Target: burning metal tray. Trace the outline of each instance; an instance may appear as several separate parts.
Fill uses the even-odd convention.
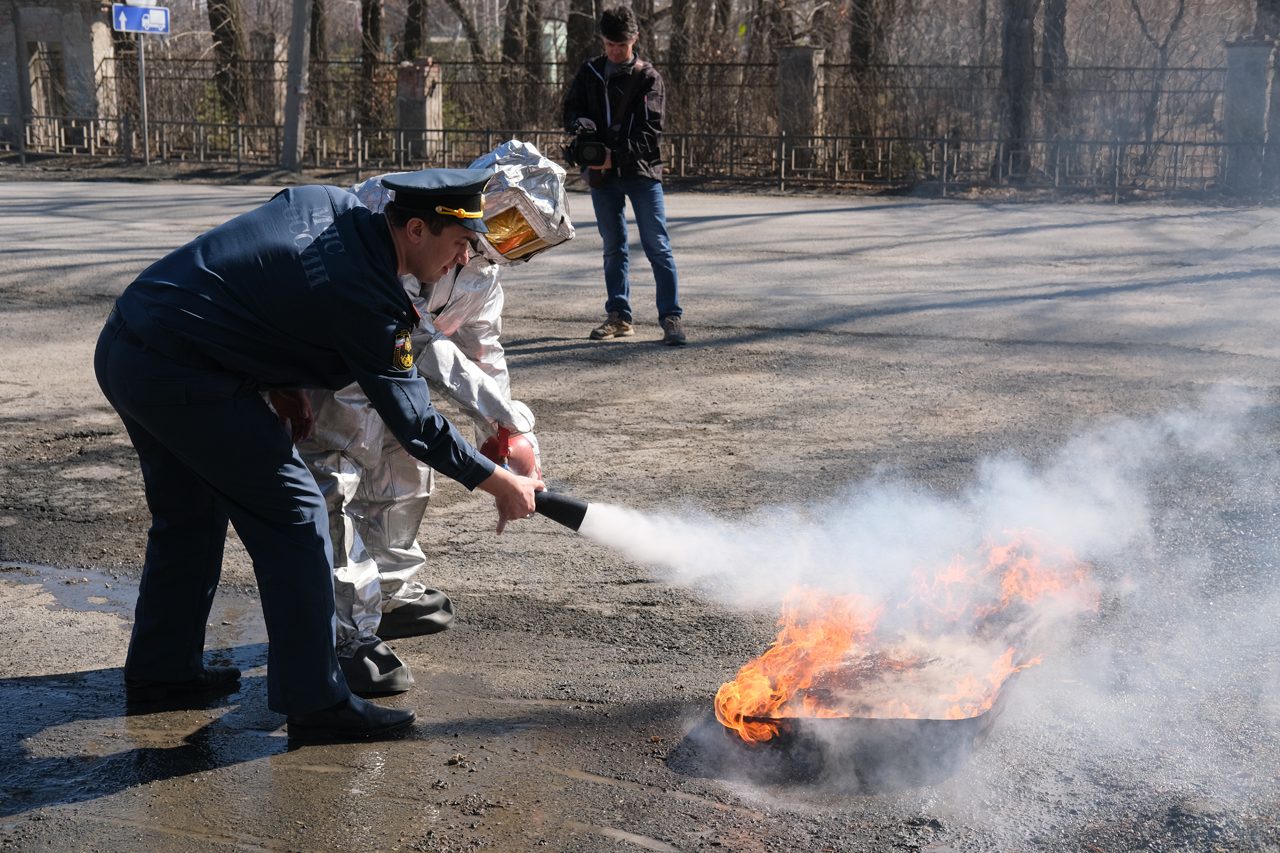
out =
[[[749,722],[774,724],[779,734],[763,744],[746,744],[731,728],[723,731],[746,752],[767,752],[783,773],[798,780],[817,780],[850,775],[863,789],[876,790],[935,783],[949,777],[966,762],[991,729],[1003,706],[999,700],[991,709],[977,716],[952,720],[935,719],[787,717],[774,719],[748,718]]]
[[[771,739],[757,744],[744,741],[734,730],[715,723],[723,742],[712,749],[709,756],[725,772],[736,770],[763,782],[842,783],[841,787],[868,792],[937,783],[954,774],[969,758],[986,737],[1005,706],[1015,675],[1005,682],[991,707],[980,715],[956,719],[843,717],[746,717],[745,721],[773,726],[778,733]]]

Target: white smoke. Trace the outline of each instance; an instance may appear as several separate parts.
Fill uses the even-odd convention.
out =
[[[1068,549],[1083,561],[1107,563],[1129,550],[1149,545],[1154,533],[1148,495],[1153,479],[1190,459],[1214,459],[1229,465],[1247,413],[1255,404],[1246,394],[1223,389],[1202,406],[1143,421],[1116,419],[1070,441],[1043,466],[1010,456],[983,460],[972,485],[959,494],[945,495],[885,473],[867,481],[848,485],[831,499],[810,507],[764,507],[747,517],[727,521],[696,510],[676,514],[644,513],[613,505],[592,503],[581,533],[657,570],[664,578],[740,608],[775,608],[787,591],[797,585],[882,598],[900,592],[915,571],[944,565],[958,554],[973,554],[983,542],[999,540],[1016,531],[1031,531],[1046,546]]]

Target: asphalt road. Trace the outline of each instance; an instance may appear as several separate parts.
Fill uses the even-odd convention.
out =
[[[1280,211],[1155,205],[1025,205],[887,198],[671,194],[668,209],[691,345],[660,347],[647,264],[633,247],[638,335],[622,342],[587,342],[603,303],[598,240],[585,196],[571,196],[579,238],[507,274],[506,339],[515,394],[536,412],[549,482],[567,493],[665,518],[666,552],[627,535],[595,542],[536,517],[495,538],[488,499],[442,484],[422,529],[436,584],[453,595],[461,616],[448,633],[395,643],[418,677],[417,689],[392,701],[420,713],[411,738],[390,744],[288,748],[279,717],[265,709],[265,639],[246,555],[232,542],[209,635],[210,654],[247,670],[241,691],[210,710],[127,714],[119,683],[148,519],[132,448],[92,380],[91,349],[114,296],[152,259],[272,193],[262,186],[0,181],[0,832],[0,847],[123,850],[970,850],[1275,850],[1280,847],[1277,459],[1280,298]],[[843,771],[801,781],[763,773],[756,754],[731,751],[707,717],[715,690],[770,643],[784,588],[798,580],[854,591],[883,583],[894,560],[934,558],[939,527],[984,529],[1033,516],[1091,564],[1101,596],[1097,612],[1056,625],[1041,665],[1019,675],[1004,712],[970,760],[939,779],[864,791]],[[857,529],[849,555],[812,546],[825,530]]]

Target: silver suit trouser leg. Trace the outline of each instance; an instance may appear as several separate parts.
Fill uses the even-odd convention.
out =
[[[299,449],[325,500],[333,546],[334,571],[333,576],[337,624],[336,639],[339,656],[348,656],[358,647],[374,639],[380,619],[382,595],[377,562],[370,557],[347,510],[359,488],[361,477],[360,467],[340,451],[309,448],[304,446]]]
[[[380,575],[382,611],[391,610],[401,603],[418,599],[427,587],[416,579],[427,560],[417,540],[433,488],[433,471],[408,454],[388,430],[385,434],[379,461],[365,470],[354,495],[348,505],[349,514],[355,518],[357,532]]]

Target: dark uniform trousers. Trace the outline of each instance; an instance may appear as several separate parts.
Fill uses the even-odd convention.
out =
[[[228,520],[233,524],[253,562],[268,634],[268,705],[278,713],[304,713],[332,706],[350,695],[334,653],[334,602],[327,512],[316,484],[277,418],[255,388],[234,375],[203,366],[185,353],[161,352],[138,338],[113,311],[98,341],[94,369],[103,392],[122,419],[140,460],[148,505],[153,516],[125,672],[127,680],[182,681],[196,677],[202,666],[205,628],[220,575]]]

